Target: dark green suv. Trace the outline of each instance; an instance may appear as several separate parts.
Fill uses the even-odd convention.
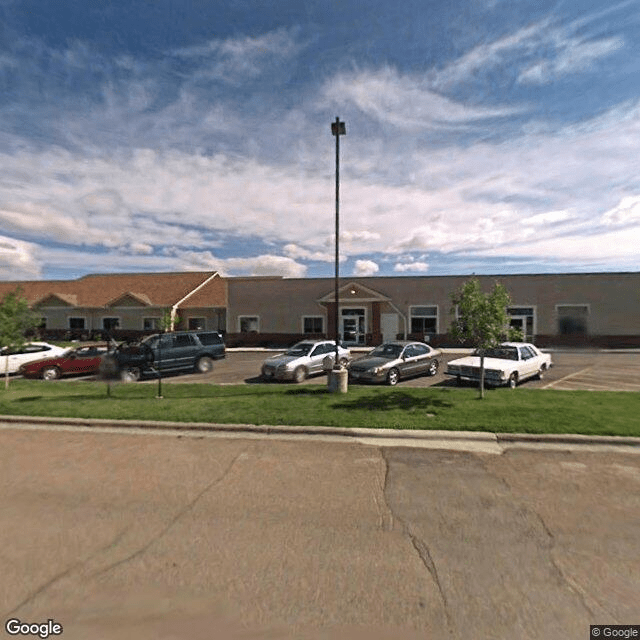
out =
[[[154,374],[187,370],[206,373],[212,370],[214,360],[225,358],[225,345],[221,333],[210,331],[185,331],[150,335],[137,342],[120,344],[113,353],[107,354],[104,358],[119,375],[124,380],[134,381],[147,374]]]

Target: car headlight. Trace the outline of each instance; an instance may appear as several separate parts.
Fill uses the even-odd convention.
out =
[[[374,375],[378,375],[384,371],[384,368],[382,367],[374,367],[372,370],[372,374]]]

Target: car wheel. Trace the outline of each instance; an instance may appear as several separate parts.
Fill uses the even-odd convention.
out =
[[[121,372],[121,378],[122,382],[135,382],[139,380],[141,376],[141,370],[137,367],[129,367]]]
[[[428,371],[428,375],[430,376],[434,376],[437,374],[439,366],[439,362],[436,360],[432,360],[429,366]]]
[[[196,370],[200,373],[207,373],[213,370],[213,361],[209,356],[204,356],[199,358],[196,364]]]
[[[296,383],[300,383],[304,381],[306,379],[307,375],[307,371],[305,367],[301,366],[300,366],[295,369],[293,376],[293,378]]]
[[[518,383],[518,374],[514,371],[510,376],[508,380],[508,384],[509,388],[514,389],[515,389]]]
[[[348,364],[348,358],[344,357],[342,357],[341,359],[340,357],[339,363],[343,368],[347,366]]]
[[[538,372],[537,377],[539,380],[543,380],[544,376],[546,372],[546,366],[544,363],[540,368]]]
[[[54,380],[60,378],[61,372],[57,367],[53,366],[47,366],[42,371],[42,378],[45,380]]]
[[[388,372],[387,379],[387,384],[391,386],[395,386],[398,383],[399,379],[399,373],[398,369],[394,368],[393,368]]]

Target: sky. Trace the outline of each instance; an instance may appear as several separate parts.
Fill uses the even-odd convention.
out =
[[[92,273],[216,270],[227,276],[325,277],[334,274],[336,141],[330,125],[338,117],[346,123],[346,135],[340,137],[340,276],[361,276],[640,271],[640,0],[576,0],[553,2],[542,0],[368,0],[139,0],[0,0],[0,280],[69,279]]]

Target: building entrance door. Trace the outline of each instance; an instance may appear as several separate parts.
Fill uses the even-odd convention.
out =
[[[343,344],[352,346],[365,344],[365,310],[361,308],[353,309],[341,309],[341,334]]]

